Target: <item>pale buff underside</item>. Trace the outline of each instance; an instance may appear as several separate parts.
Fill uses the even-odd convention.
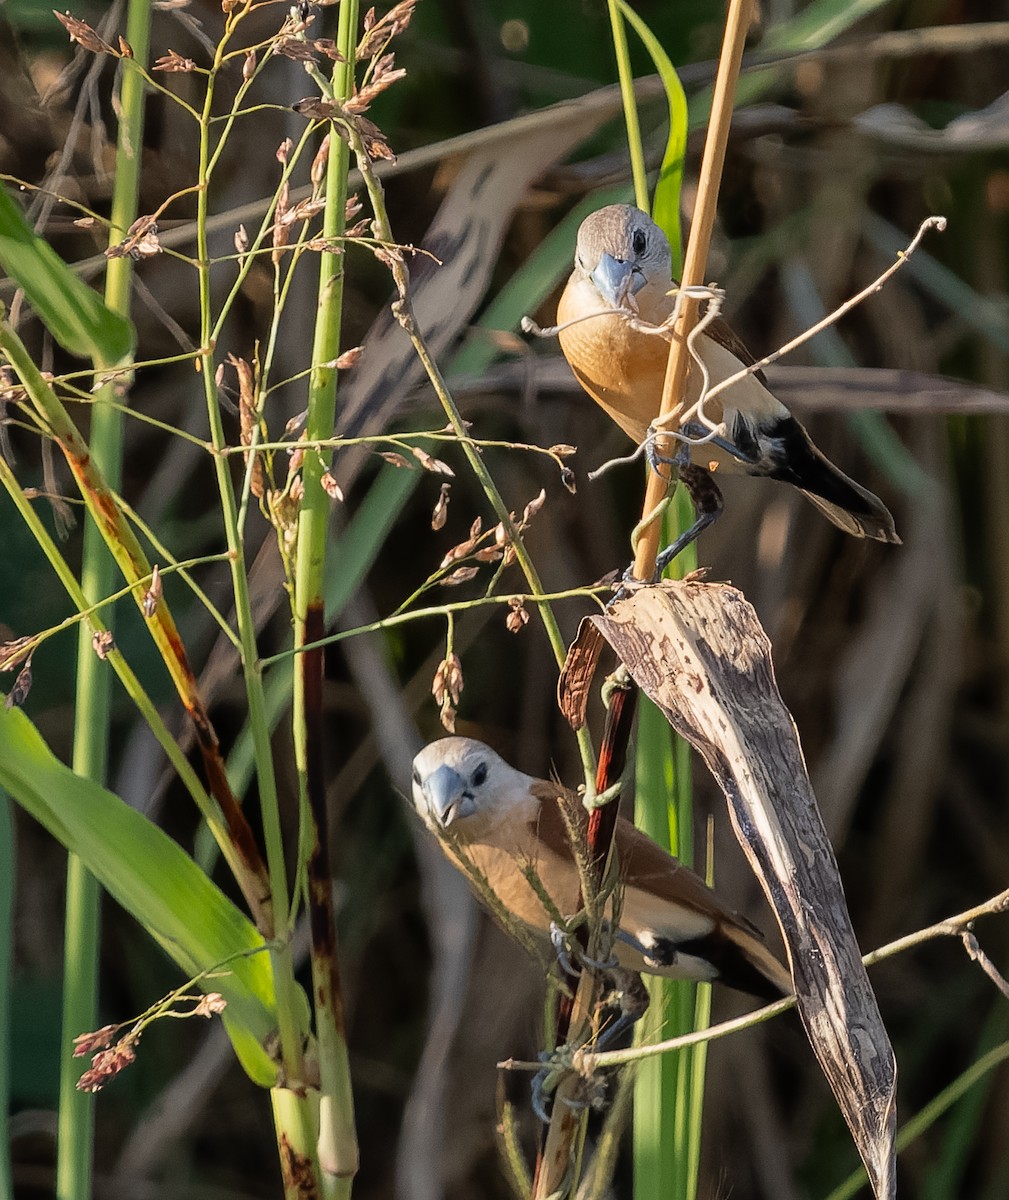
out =
[[[633,328],[621,314],[593,317],[559,333],[560,345],[578,381],[634,442],[640,443],[659,411],[671,337],[645,333]],[[751,374],[704,407],[706,414],[713,422],[727,421],[729,438],[736,409],[744,411],[751,420],[774,420],[787,416],[787,409]],[[558,307],[558,325],[582,314],[598,311],[606,306],[586,273],[576,268],[569,280]],[[702,333],[694,343],[708,370],[713,384],[734,374],[744,365],[733,353]],[[635,296],[641,319],[659,325],[672,310],[673,300],[667,293],[672,284],[650,282]],[[696,465],[741,472],[739,461],[717,448],[707,444],[692,452]],[[686,405],[694,404],[700,393],[702,375],[696,363],[691,361],[686,393]]]

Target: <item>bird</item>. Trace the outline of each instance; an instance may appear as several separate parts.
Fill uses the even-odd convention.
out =
[[[671,332],[662,337],[643,330],[638,321],[659,327],[673,312],[675,295],[670,245],[662,229],[642,210],[624,203],[599,208],[584,219],[577,234],[574,268],[557,306],[557,333],[562,350],[579,384],[636,443],[642,443],[660,410]],[[691,470],[716,470],[771,478],[794,485],[833,524],[853,536],[900,545],[892,515],[879,498],[843,473],[814,445],[805,429],[770,391],[763,371],[755,370],[704,405],[710,420],[724,423],[725,435],[690,450]],[[715,316],[693,341],[713,386],[756,361],[722,317]],[[701,376],[692,360],[685,403],[689,408],[700,396]],[[716,488],[713,510],[691,530],[694,537],[722,508]],[[685,432],[707,433],[697,425]]]
[[[520,773],[487,745],[474,739],[452,735],[429,743],[413,760],[412,795],[415,809],[451,861],[473,882],[478,874],[512,922],[541,941],[556,933],[551,911],[527,875],[530,866],[555,912],[571,918],[579,906],[579,875],[568,832],[569,820],[584,831],[587,815],[579,797],[559,784]],[[619,925],[612,940],[615,964],[622,971],[722,983],[768,1001],[792,994],[791,974],[765,945],[759,931],[742,916],[730,910],[700,878],[625,819],[617,817],[614,838],[620,880]]]

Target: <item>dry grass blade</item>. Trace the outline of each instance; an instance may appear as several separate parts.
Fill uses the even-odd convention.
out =
[[[640,590],[615,604],[606,616],[592,618],[638,683],[663,712],[675,729],[701,753],[726,796],[734,829],[776,913],[786,941],[800,1016],[817,1058],[837,1098],[879,1200],[895,1196],[896,1063],[854,936],[834,855],[815,802],[793,720],[781,700],[774,677],[769,642],[752,608],[738,591],[727,586],[685,582]]]

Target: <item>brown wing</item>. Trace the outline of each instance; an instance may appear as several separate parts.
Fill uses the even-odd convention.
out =
[[[682,951],[666,969],[645,962],[638,953],[618,944],[616,953],[626,967],[677,977],[706,978],[716,976],[730,986],[770,999],[789,993],[791,986],[789,973],[763,944],[762,934],[746,918],[725,907],[702,879],[626,820],[618,819],[614,837],[623,885],[620,928],[651,945],[655,939],[666,939]],[[538,854],[563,876],[569,903],[562,911],[573,911],[578,881],[561,803],[578,829],[584,830],[588,820],[579,797],[555,784],[539,780],[530,790],[540,801],[539,817],[526,828],[540,847]]]
[[[735,917],[721,903],[700,877],[659,846],[627,820],[620,818],[617,823],[615,835],[616,847],[621,866],[621,876],[626,888],[636,888],[647,892],[662,900],[691,907],[717,920]]]
[[[754,931],[749,922],[724,906],[698,875],[682,864],[626,819],[618,818],[615,833],[615,844],[620,866],[620,875],[626,891],[641,892],[651,900],[678,908],[691,910],[701,917],[717,923],[724,921]],[[571,818],[583,832],[587,821],[584,808],[576,795],[546,781],[538,781],[531,790],[541,801],[540,815],[535,825],[536,835],[552,854],[573,864],[567,830],[559,805],[563,801]],[[625,897],[624,910],[635,904],[634,897]]]

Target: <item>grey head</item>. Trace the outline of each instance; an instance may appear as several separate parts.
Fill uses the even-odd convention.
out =
[[[653,279],[668,287],[671,280],[671,252],[668,240],[660,227],[644,212],[630,205],[610,205],[590,214],[581,224],[577,238],[575,263],[592,281],[606,303],[613,308],[625,308],[628,296],[633,295]]]

